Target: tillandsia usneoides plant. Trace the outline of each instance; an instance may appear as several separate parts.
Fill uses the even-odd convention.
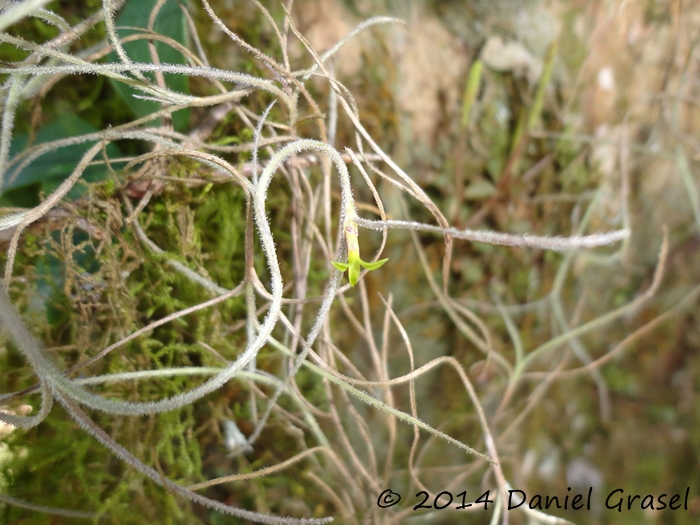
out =
[[[491,360],[507,378],[498,411],[503,411],[534,358],[597,326],[586,323],[525,355],[513,329],[516,351],[514,363],[496,351],[480,318],[448,295],[449,256],[455,240],[567,252],[565,267],[577,249],[615,244],[629,237],[629,229],[584,235],[595,201],[575,236],[547,237],[455,228],[412,175],[398,166],[362,124],[352,92],[334,77],[333,60],[342,60],[343,45],[373,26],[392,25],[386,31],[412,32],[403,21],[388,17],[368,18],[322,54],[314,49],[295,25],[293,0],[280,6],[252,1],[233,16],[238,7],[183,0],[105,0],[76,8],[81,16],[47,8],[47,0],[2,3],[0,42],[13,53],[2,61],[2,126],[0,138],[0,183],[5,209],[0,225],[6,249],[0,318],[7,343],[3,355],[15,355],[3,385],[1,421],[32,439],[28,448],[13,441],[10,464],[25,457],[65,475],[43,488],[17,472],[0,480],[5,515],[18,522],[31,515],[127,522],[223,523],[216,512],[259,523],[397,523],[410,514],[413,504],[388,505],[387,485],[417,488],[434,497],[421,478],[420,432],[447,444],[462,480],[481,476],[494,482],[481,505],[506,524],[508,482],[498,460],[497,440],[480,398],[461,362],[449,355],[415,360],[411,337],[394,311],[393,297],[370,300],[365,275],[372,270],[387,277],[403,265],[381,257],[389,230],[407,230],[414,242],[419,264],[441,307],[473,348]],[[415,381],[442,364],[454,371],[468,397],[476,424],[456,437],[418,416]],[[52,114],[53,124],[40,116],[45,102],[69,95],[72,88],[97,93],[91,104],[109,104],[120,119]],[[416,232],[443,235],[446,245],[442,287],[437,286]],[[399,375],[389,373],[390,330],[397,331],[406,354]],[[238,50],[229,56],[199,34],[218,31]],[[398,190],[403,209],[385,210],[380,189]],[[54,448],[70,435],[77,460],[71,463]],[[438,225],[410,220],[410,205],[426,209]],[[359,257],[376,247],[365,229],[382,232],[381,245],[369,262]],[[265,48],[249,44],[252,31],[265,32]],[[362,345],[370,359],[353,361],[352,346]],[[609,313],[604,322],[617,318],[637,303]],[[551,523],[549,516],[528,509],[532,519]],[[375,316],[384,316],[381,332],[371,328]],[[408,385],[408,401],[397,393]],[[129,465],[124,470],[109,454]]]

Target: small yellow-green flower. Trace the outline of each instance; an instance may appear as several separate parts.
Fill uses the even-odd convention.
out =
[[[348,276],[351,286],[355,286],[358,280],[361,271],[360,267],[370,270],[374,270],[382,266],[389,259],[387,258],[374,262],[368,262],[364,261],[360,258],[357,226],[354,218],[354,214],[347,214],[350,216],[346,219],[345,236],[346,246],[348,253],[348,263],[336,262],[332,262],[333,266],[342,272],[348,270]]]
[[[380,267],[389,260],[388,258],[382,259],[375,262],[367,262],[362,260],[357,252],[351,252],[348,256],[348,263],[336,262],[332,262],[334,267],[341,271],[348,271],[348,276],[351,286],[355,286],[359,278],[360,272],[360,266],[368,270],[374,270]]]

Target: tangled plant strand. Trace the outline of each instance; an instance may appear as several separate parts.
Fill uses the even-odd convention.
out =
[[[550,302],[563,332],[528,353],[500,297],[494,299],[511,339],[514,356],[497,351],[487,323],[447,293],[453,239],[511,247],[571,251],[611,245],[630,238],[630,228],[584,235],[597,202],[593,202],[576,235],[551,237],[454,228],[427,192],[374,140],[360,121],[358,103],[333,73],[331,61],[342,59],[343,45],[368,28],[404,22],[390,17],[370,17],[323,54],[315,50],[293,23],[290,0],[282,28],[259,2],[254,2],[272,27],[284,59],[278,62],[228,28],[207,0],[203,7],[213,23],[236,45],[252,56],[270,77],[212,67],[197,34],[192,34],[196,51],[187,51],[183,43],[154,33],[154,23],[165,2],[156,2],[144,31],[120,38],[115,17],[124,2],[103,0],[101,12],[71,28],[58,14],[42,9],[46,0],[26,0],[0,13],[0,32],[28,15],[50,22],[62,35],[42,44],[1,32],[0,41],[30,54],[26,59],[0,68],[4,80],[0,154],[0,189],[18,184],[38,160],[79,145],[86,151],[71,173],[38,206],[0,216],[0,233],[10,235],[3,286],[16,298],[25,292],[26,278],[11,280],[22,236],[50,223],[56,210],[85,212],[80,221],[103,219],[92,207],[120,224],[89,240],[106,253],[130,234],[140,266],[159,265],[182,281],[163,280],[175,296],[183,281],[208,298],[183,307],[178,296],[176,310],[154,320],[136,305],[129,314],[134,322],[127,332],[114,331],[81,354],[87,358],[66,365],[32,335],[5,292],[0,290],[0,324],[22,354],[39,382],[23,391],[0,395],[0,420],[22,430],[43,424],[57,400],[74,422],[128,465],[171,493],[214,510],[258,523],[314,525],[330,522],[335,511],[350,523],[393,523],[412,512],[408,505],[377,515],[377,486],[389,482],[430,490],[420,466],[422,454],[437,442],[457,448],[466,459],[457,466],[480,480],[493,480],[499,503],[493,519],[509,522],[504,499],[510,486],[498,461],[499,440],[512,429],[501,430],[499,417],[513,404],[513,394],[537,357],[637,307],[637,302],[578,326],[566,320],[560,289],[575,253],[567,254]],[[223,428],[236,428],[232,407],[249,416],[247,446],[228,451],[232,457],[270,446],[266,438],[274,420],[294,438],[294,453],[274,466],[183,486],[115,440],[83,408],[100,411],[110,418],[148,416],[189,408],[207,402],[214,406],[211,429],[227,415]],[[464,363],[452,356],[431,357],[426,363],[411,343],[411,331],[391,300],[374,301],[361,269],[388,276],[402,262],[381,258],[389,229],[410,231],[418,259],[437,304],[474,351],[485,356],[484,371],[492,364],[503,383],[495,410],[485,408],[485,398]],[[46,96],[41,87],[75,75],[98,75],[134,89],[133,97],[157,103],[159,109],[113,128],[36,144],[9,158],[17,117],[24,101]],[[251,480],[302,462],[310,463],[303,479],[327,494],[329,503],[305,517],[281,517],[231,506],[193,491],[217,484]],[[217,192],[246,201],[227,218],[245,229],[242,278],[236,284],[220,282],[206,269],[217,253],[204,253],[200,237],[184,234],[195,208]],[[156,330],[189,316],[207,328],[186,335],[220,361],[214,366],[163,365],[163,355],[131,361],[125,345],[157,335]],[[423,421],[428,403],[416,396],[418,383],[440,366],[455,374],[466,401],[464,412],[476,422],[462,434],[453,435],[437,423]],[[389,216],[372,176],[399,189],[401,206],[409,199],[429,212],[438,225],[386,217],[408,216],[407,206]],[[118,399],[110,387],[149,380],[180,388],[155,402]],[[114,199],[93,186],[83,201],[68,198],[88,167],[104,167],[119,194]],[[428,256],[415,231],[444,235],[443,289],[432,276]],[[162,219],[160,205],[182,198],[180,221],[182,254],[160,237],[176,219]],[[202,107],[203,123],[189,134],[171,125],[173,112]],[[11,401],[34,390],[42,396],[37,414],[22,417],[9,409]],[[382,243],[373,261],[360,259],[361,229],[382,231]],[[103,21],[106,40],[82,53],[68,46]],[[118,268],[113,301],[136,295],[132,272]],[[207,87],[192,95],[169,88],[165,74],[197,79]],[[95,515],[35,505],[1,494],[0,502],[84,519]],[[110,158],[106,149],[128,140],[153,149],[138,155]],[[315,64],[292,71],[289,50],[294,35]],[[407,465],[394,465],[404,432],[396,419],[414,428]],[[407,350],[409,364],[399,373],[394,370],[392,327]],[[233,380],[249,395],[244,409],[220,392]],[[136,60],[128,46],[139,40],[148,41],[151,64]],[[329,121],[312,95],[320,89],[311,82],[323,84],[330,94]],[[164,48],[180,51],[188,65],[162,62],[158,53]],[[354,149],[336,150],[345,124],[356,141]],[[233,124],[240,135],[215,141],[210,135]],[[229,304],[245,295],[245,314],[235,320]],[[665,251],[646,301],[657,289],[663,272]],[[174,378],[203,378],[199,385],[186,389]],[[333,200],[331,170],[338,172],[339,203]],[[190,201],[175,195],[176,188],[199,193]],[[391,388],[409,383],[408,402]],[[304,118],[314,120],[316,138],[308,138]],[[122,371],[106,363],[121,350]],[[87,279],[67,259],[66,274]],[[541,523],[556,519],[542,513],[529,513]],[[261,354],[272,364],[267,371],[258,369]],[[372,329],[379,314],[385,318],[381,330]],[[363,175],[351,181],[349,163]],[[288,450],[270,450],[268,456],[279,458]],[[111,307],[107,294],[93,301]],[[381,220],[364,219],[359,213],[375,213]],[[133,370],[151,360],[154,369]],[[112,52],[115,62],[96,62]],[[64,245],[74,230],[62,229]],[[234,337],[245,327],[245,344]],[[185,10],[191,32],[197,25]],[[245,468],[244,460],[224,467]],[[431,438],[421,446],[421,430]],[[350,285],[340,286],[346,270]],[[587,355],[576,341],[579,358]],[[105,394],[91,391],[99,384]],[[356,358],[366,350],[368,360]]]

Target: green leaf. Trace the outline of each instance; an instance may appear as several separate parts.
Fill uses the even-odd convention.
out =
[[[171,38],[181,44],[186,45],[187,41],[186,23],[184,15],[176,0],[167,0],[160,10],[153,28],[155,32]],[[119,14],[115,25],[133,28],[147,28],[150,15],[157,0],[129,0]],[[138,118],[143,117],[159,110],[162,106],[156,102],[137,98],[132,95],[144,96],[143,92],[120,82],[110,79],[117,91]],[[152,62],[147,39],[131,42],[127,42],[123,46],[128,56],[133,62],[148,63]],[[185,64],[186,60],[181,53],[165,43],[157,42],[155,44],[160,62],[164,64]],[[166,85],[170,90],[185,94],[189,93],[189,79],[183,75],[164,74]],[[173,113],[173,124],[176,130],[183,131],[188,127],[190,110],[185,109]],[[134,29],[117,29],[117,34],[122,38],[135,33]],[[108,55],[107,60],[113,63],[121,62],[115,51]],[[148,77],[155,79],[153,73],[144,73]],[[181,0],[185,5],[187,0]]]
[[[33,191],[41,190],[47,195],[67,178],[73,171],[87,150],[91,147],[94,141],[67,146],[41,156],[28,165],[18,175],[13,168],[8,172],[3,189],[3,195],[8,192],[14,193],[7,196],[10,201],[18,200],[14,197],[22,197],[19,193],[27,193],[31,186],[40,186]],[[66,114],[37,131],[36,140],[37,144],[73,137],[98,131],[94,126],[72,114]],[[84,171],[83,180],[90,182],[96,182],[104,179],[109,171],[103,166],[90,166]],[[28,134],[23,134],[13,139],[10,150],[11,159],[24,150],[28,142]],[[122,156],[119,148],[114,144],[110,144],[105,148],[109,157],[116,158]],[[69,198],[77,198],[85,189],[77,185],[68,194]]]
[[[368,270],[375,270],[379,268],[385,264],[388,260],[388,258],[384,258],[386,259],[382,259],[375,262],[367,262],[360,260],[359,262],[361,266]]]

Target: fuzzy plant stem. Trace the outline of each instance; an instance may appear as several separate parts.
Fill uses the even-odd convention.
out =
[[[307,150],[315,150],[328,155],[334,163],[339,174],[341,189],[341,214],[339,223],[344,231],[353,224],[353,220],[357,215],[351,189],[348,169],[339,153],[329,145],[318,141],[306,139],[290,143],[275,154],[266,167],[255,190],[256,198],[261,192],[263,199],[256,199],[256,203],[263,202],[272,174],[283,161],[294,153],[300,153]],[[338,270],[333,276],[329,282],[325,292],[323,301],[313,326],[310,331],[300,354],[296,356],[294,364],[284,383],[277,388],[270,401],[266,410],[253,434],[248,439],[249,444],[254,443],[259,436],[277,400],[302,365],[321,330],[335,298],[336,292],[340,283],[341,274]],[[268,261],[272,264],[273,258],[268,255]],[[272,272],[280,269],[271,267]],[[256,218],[260,215],[256,209]],[[274,244],[271,249],[274,255]],[[262,236],[264,244],[266,236]]]

